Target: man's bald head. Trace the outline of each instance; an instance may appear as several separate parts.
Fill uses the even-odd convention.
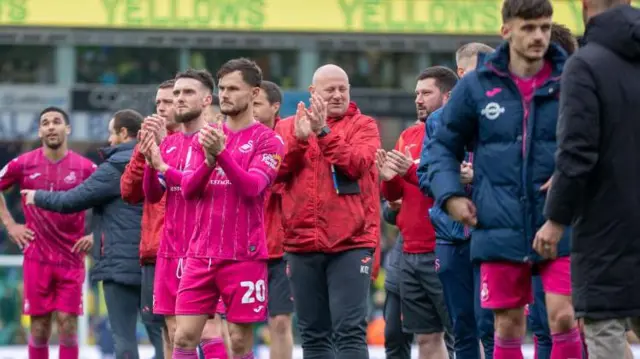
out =
[[[318,80],[326,79],[327,77],[332,78],[342,78],[346,80],[348,84],[348,76],[346,72],[340,67],[336,65],[332,64],[328,64],[320,67],[315,71],[313,77],[312,82],[312,86],[316,84]]]
[[[327,104],[328,117],[342,117],[347,111],[350,100],[350,96],[349,91],[350,87],[347,73],[339,66],[332,64],[328,64],[320,67],[314,73],[311,86],[308,88],[311,94],[318,94]]]

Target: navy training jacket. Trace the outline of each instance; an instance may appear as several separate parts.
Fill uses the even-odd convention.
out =
[[[552,75],[536,92],[529,108],[530,119],[525,122],[523,103],[519,90],[509,74],[509,45],[505,42],[498,47],[493,54],[488,55],[475,71],[468,74],[459,81],[443,111],[442,123],[427,146],[428,181],[437,205],[442,207],[447,200],[454,196],[467,196],[464,187],[459,180],[461,160],[465,158],[465,148],[470,148],[474,154],[474,186],[472,198],[477,210],[478,225],[473,231],[471,254],[473,260],[487,261],[536,262],[542,260],[531,247],[537,230],[546,222],[542,213],[547,195],[539,189],[553,174],[555,161],[556,141],[556,127],[558,118],[560,77],[567,55],[559,46],[551,44],[545,56],[552,66]],[[566,230],[558,249],[559,256],[568,256],[570,230]]]

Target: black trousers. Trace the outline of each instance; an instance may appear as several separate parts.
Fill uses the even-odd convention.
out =
[[[290,279],[298,321],[298,328],[302,342],[303,355],[305,359],[369,359],[369,353],[366,339],[367,321],[367,310],[373,260],[373,249],[355,249],[334,254],[314,253],[296,254],[288,253],[286,258],[290,267]]]
[[[402,328],[401,311],[401,299],[399,293],[397,293],[387,290],[384,304],[385,336],[385,353],[387,359],[411,359],[411,345],[413,341],[413,334],[404,333]]]

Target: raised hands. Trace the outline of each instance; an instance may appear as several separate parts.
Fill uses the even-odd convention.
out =
[[[327,108],[327,104],[317,93],[313,93],[310,99],[311,110],[306,109],[307,115],[310,121],[311,131],[317,134],[326,126]]]
[[[202,129],[201,129],[198,135],[198,140],[205,150],[210,156],[217,156],[225,149],[226,141],[226,137],[221,129],[208,126],[206,126]]]
[[[398,174],[389,166],[387,155],[387,152],[383,149],[378,149],[376,153],[376,166],[378,170],[379,174],[381,180],[386,181],[390,180]]]
[[[379,149],[376,154],[376,165],[382,180],[387,181],[391,179],[397,175],[404,176],[413,163],[413,159],[408,145],[407,147],[406,145],[404,154],[399,151],[394,150],[387,152],[382,149]]]
[[[140,135],[139,152],[143,154],[145,157],[148,165],[159,171],[163,172],[167,166],[162,158],[159,147],[156,141],[156,135],[154,132],[147,130],[141,130]]]
[[[146,117],[142,125],[142,130],[149,132],[151,132],[154,136],[156,144],[159,145],[162,141],[167,135],[166,122],[165,118],[160,116],[154,113],[153,115]],[[139,132],[139,140],[141,140],[141,136]]]
[[[302,141],[306,141],[312,132],[311,125],[309,117],[309,113],[305,106],[303,102],[299,102],[297,108],[294,120],[294,129],[296,138]]]

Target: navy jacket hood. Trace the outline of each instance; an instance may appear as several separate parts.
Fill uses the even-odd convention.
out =
[[[585,35],[587,42],[593,42],[609,49],[623,57],[629,59],[640,59],[640,9],[627,5],[622,5],[613,8],[605,12],[594,17],[588,22]]]
[[[98,149],[99,153],[102,159],[112,164],[116,168],[122,172],[130,160],[135,146],[137,142],[136,140],[132,140],[118,145],[105,147]]]

